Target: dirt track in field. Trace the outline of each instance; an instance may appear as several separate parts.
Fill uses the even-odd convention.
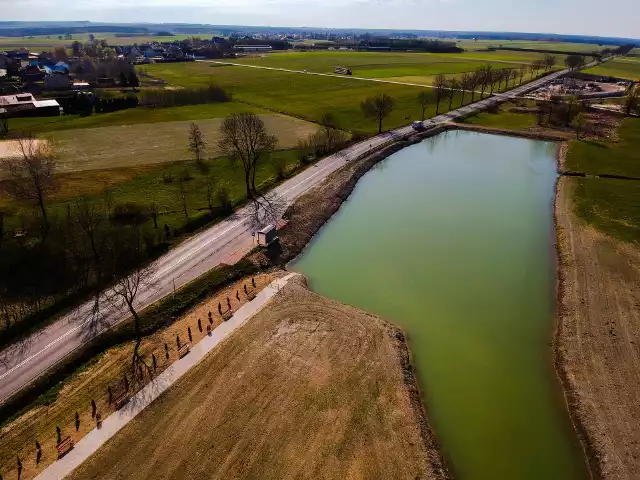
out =
[[[269,305],[220,346],[71,475],[71,479],[110,478],[144,479],[225,478],[284,479],[288,478],[339,479],[445,479],[444,467],[414,388],[407,350],[401,332],[378,318],[355,309],[323,298],[308,290],[302,278],[291,282]]]
[[[560,280],[558,329],[556,337],[556,360],[559,373],[563,380],[572,416],[585,446],[596,478],[616,480],[637,480],[640,476],[640,249],[614,240],[584,224],[572,213],[572,178],[562,177],[559,182],[556,204],[556,216],[560,257]]]

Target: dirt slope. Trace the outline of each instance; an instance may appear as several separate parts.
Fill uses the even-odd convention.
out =
[[[586,446],[596,476],[606,479],[629,480],[640,478],[640,249],[611,239],[580,222],[572,212],[571,198],[572,179],[564,177],[560,181],[556,203],[556,213],[561,261],[560,273],[559,320],[556,342],[558,367],[564,382],[571,411]]]
[[[301,277],[285,288],[268,307],[251,320],[101,449],[70,477],[75,479],[104,478],[142,479],[147,478],[244,478],[267,479],[305,478],[322,479],[446,479],[435,441],[425,421],[414,387],[406,350],[401,332],[375,317],[318,296],[307,289]]]

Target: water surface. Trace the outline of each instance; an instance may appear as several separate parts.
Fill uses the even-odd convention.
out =
[[[551,350],[555,280],[552,241],[552,208],[556,170],[555,160],[556,146],[551,143],[453,130],[400,151],[379,164],[362,178],[349,199],[326,225],[292,267],[308,276],[313,291],[392,320],[407,332],[429,418],[457,477],[462,480],[539,480],[584,478],[586,472],[562,402],[560,387],[553,372]]]

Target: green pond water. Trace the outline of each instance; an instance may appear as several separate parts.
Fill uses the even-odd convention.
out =
[[[552,210],[556,172],[556,146],[552,143],[452,130],[400,151],[379,164],[359,181],[352,195],[290,268],[306,275],[314,292],[385,317],[406,330],[431,424],[456,477],[462,480],[537,480],[586,478],[586,470],[562,400],[561,388],[553,372],[551,343],[553,334],[555,287]]]

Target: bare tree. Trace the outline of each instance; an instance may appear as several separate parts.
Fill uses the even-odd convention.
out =
[[[556,61],[556,57],[554,55],[548,54],[547,53],[542,60],[542,64],[546,73],[550,71],[555,65]]]
[[[448,98],[449,102],[448,110],[450,111],[452,108],[452,104],[455,93],[459,87],[458,81],[454,78],[447,80],[447,86],[446,97]]]
[[[200,164],[202,161],[204,152],[206,148],[206,143],[203,135],[199,127],[195,123],[191,123],[189,129],[189,149],[194,155],[196,163]]]
[[[519,84],[522,85],[524,77],[525,76],[528,69],[529,68],[525,65],[524,65],[518,68],[519,81]]]
[[[440,114],[439,113],[439,107],[440,101],[443,96],[444,89],[446,88],[446,76],[442,73],[437,75],[434,79],[433,85],[435,89],[436,97],[436,115]]]
[[[576,132],[576,139],[580,139],[581,138],[581,134],[585,127],[587,122],[585,115],[582,113],[578,113],[578,115],[574,118],[573,122],[572,122]]]
[[[182,206],[184,215],[186,220],[188,220],[188,194],[186,186],[186,181],[182,176],[179,181],[178,188],[178,192],[179,196]]]
[[[475,72],[471,72],[469,75],[469,84],[468,86],[471,92],[471,101],[473,104],[474,100],[477,86],[479,85],[480,79],[479,73],[476,70]]]
[[[463,105],[466,92],[470,87],[471,83],[471,75],[467,72],[466,72],[462,74],[460,82],[461,88],[461,99],[460,106],[462,106]]]
[[[257,231],[268,225],[276,225],[281,218],[286,208],[286,204],[285,200],[274,192],[270,192],[264,195],[256,195],[251,198],[246,210],[246,215],[250,229],[253,231]]]
[[[264,122],[256,115],[252,113],[241,113],[239,114],[232,114],[225,118],[221,127],[221,137],[218,143],[220,150],[224,152],[232,159],[241,163],[244,171],[247,198],[251,198],[258,193],[255,184],[256,170],[261,160],[268,154],[274,150],[277,144],[277,136],[267,134]]]
[[[636,85],[631,85],[627,91],[627,95],[624,106],[624,111],[626,115],[630,115],[634,110],[636,113],[640,113],[640,86]]]
[[[518,70],[514,69],[513,68],[510,72],[510,76],[513,81],[513,87],[517,86],[516,85],[516,81],[518,77]]]
[[[421,108],[421,120],[424,121],[426,117],[426,113],[430,99],[429,100],[429,95],[427,91],[422,89],[418,95],[418,100],[420,104]]]
[[[113,284],[105,293],[108,302],[115,306],[121,305],[127,308],[133,319],[135,343],[132,358],[132,371],[134,378],[138,375],[139,367],[142,363],[148,370],[149,366],[145,362],[139,351],[142,340],[142,321],[137,309],[138,297],[141,292],[155,287],[156,283],[155,275],[156,271],[153,264],[143,264],[144,258],[144,250],[141,233],[138,228],[130,228],[121,232],[123,238],[114,245],[112,266]],[[132,265],[136,265],[133,269],[129,268]]]
[[[322,125],[323,143],[326,154],[342,148],[347,140],[345,133],[339,129],[335,117],[330,113],[326,113],[321,117],[320,124]]]
[[[482,68],[481,69],[481,98],[483,98],[487,88],[491,82],[493,71],[493,65],[489,64]]]
[[[45,232],[50,228],[46,208],[46,202],[49,195],[55,191],[56,185],[54,175],[56,167],[56,161],[49,143],[36,140],[34,136],[29,135],[26,137],[18,140],[19,152],[19,158],[3,159],[3,168],[8,172],[8,178],[3,185],[3,191],[12,198],[21,201],[36,201],[41,211]]]
[[[378,123],[378,133],[382,133],[382,127],[383,121],[393,110],[394,106],[394,102],[393,98],[386,94],[380,94],[367,99],[361,103],[361,108],[363,113],[366,117],[375,119]]]
[[[9,118],[7,113],[3,111],[4,112],[0,112],[0,136],[4,136],[8,135],[9,131]]]

